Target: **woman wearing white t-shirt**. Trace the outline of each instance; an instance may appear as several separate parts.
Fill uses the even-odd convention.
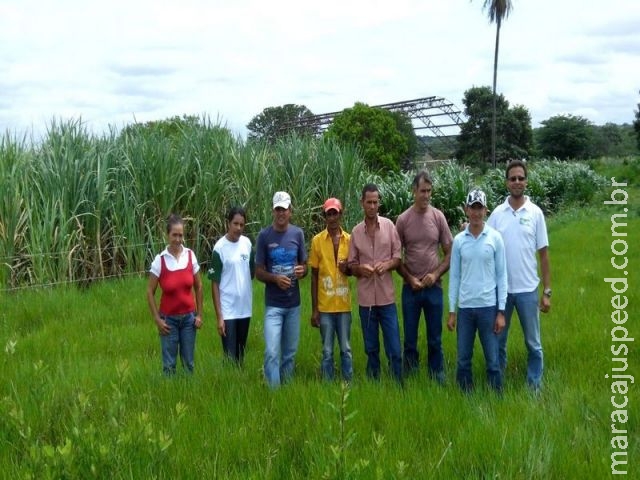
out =
[[[243,361],[252,310],[252,281],[254,274],[254,255],[251,242],[243,233],[246,222],[246,213],[242,207],[232,207],[227,214],[227,233],[216,242],[213,249],[211,267],[208,271],[208,278],[212,281],[211,290],[214,307],[218,321],[217,328],[222,340],[223,351],[227,357],[241,365]]]

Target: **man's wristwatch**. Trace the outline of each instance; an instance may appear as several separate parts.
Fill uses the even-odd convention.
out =
[[[505,311],[503,310],[498,310],[497,313],[500,314],[505,315]]]
[[[543,290],[543,295],[550,298],[552,296],[552,292],[551,288],[547,288]]]

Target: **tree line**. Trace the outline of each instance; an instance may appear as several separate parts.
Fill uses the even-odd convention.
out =
[[[578,160],[608,156],[627,156],[640,154],[640,103],[633,123],[596,125],[584,117],[568,114],[555,115],[541,122],[541,127],[532,128],[530,111],[523,105],[513,105],[501,94],[495,96],[489,86],[480,86],[467,89],[462,100],[467,121],[462,126],[452,148],[433,141],[435,137],[418,137],[413,129],[410,118],[402,112],[393,112],[359,103],[342,111],[324,133],[317,131],[310,123],[302,121],[314,115],[306,106],[292,104],[266,108],[248,123],[248,141],[264,141],[272,143],[294,132],[298,135],[326,136],[338,142],[356,146],[373,171],[397,171],[410,167],[427,152],[434,158],[455,158],[466,164],[485,168],[491,166],[493,158],[502,163],[513,158],[556,158],[560,160]],[[495,107],[495,148],[492,141]]]

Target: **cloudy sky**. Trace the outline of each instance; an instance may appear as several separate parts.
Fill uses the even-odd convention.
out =
[[[316,114],[343,110],[358,101],[373,105],[432,96],[444,97],[461,108],[464,91],[472,86],[491,85],[495,28],[487,19],[480,0],[322,0],[184,0],[167,2],[140,0],[0,0],[0,132],[43,132],[53,119],[82,119],[89,130],[98,133],[137,121],[142,122],[186,114],[206,115],[244,137],[247,123],[265,108],[290,103],[303,104]],[[587,0],[513,0],[514,9],[501,30],[498,89],[513,104],[522,104],[530,110],[534,125],[556,114],[582,115],[597,124],[631,122],[640,99],[640,4],[639,0],[612,0],[606,3]]]

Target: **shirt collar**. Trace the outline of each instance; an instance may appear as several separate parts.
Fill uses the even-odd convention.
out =
[[[511,211],[528,210],[529,207],[531,202],[529,196],[525,195],[525,201],[521,207],[516,210],[513,209],[509,203],[509,200],[510,196],[508,196],[505,200],[502,205],[503,209],[507,211]]]
[[[376,219],[376,229],[379,229],[380,227],[379,216],[377,216]],[[368,233],[367,227],[367,223],[366,220],[363,222],[364,228],[365,233]]]
[[[327,239],[331,237],[327,228],[326,228],[321,232],[324,239]],[[340,231],[341,237],[344,235],[345,231],[340,226]]]
[[[174,258],[177,258],[172,254],[170,253],[168,249],[170,247],[167,245],[160,255],[163,256],[170,256]],[[187,249],[183,245],[182,249],[181,254]]]
[[[486,220],[483,224],[483,230],[481,231],[479,236],[482,235],[486,235],[487,233],[487,225]],[[470,231],[469,229],[470,225],[466,225],[465,230],[464,229],[465,235],[472,236],[473,236]]]

